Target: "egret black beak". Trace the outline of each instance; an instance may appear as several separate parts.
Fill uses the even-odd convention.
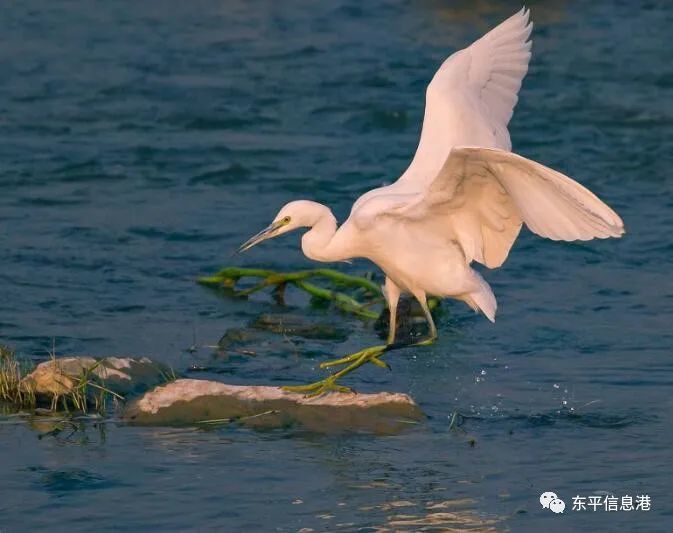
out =
[[[236,251],[236,253],[241,253],[249,249],[263,241],[270,238],[274,237],[274,233],[280,228],[287,224],[282,220],[274,222],[273,223],[252,237],[241,245]]]

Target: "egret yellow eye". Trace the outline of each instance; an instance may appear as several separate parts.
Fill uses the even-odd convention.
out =
[[[286,224],[290,223],[291,219],[291,217],[289,216],[287,216],[282,219],[282,221],[285,225]]]

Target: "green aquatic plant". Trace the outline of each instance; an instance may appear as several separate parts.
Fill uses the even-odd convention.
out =
[[[377,319],[380,313],[370,308],[374,305],[382,304],[384,300],[380,287],[369,278],[349,275],[330,269],[314,269],[291,272],[277,272],[269,269],[226,267],[213,275],[200,277],[196,280],[199,284],[213,288],[230,290],[234,295],[244,297],[267,288],[273,287],[276,298],[282,301],[285,289],[289,284],[320,300],[333,302],[336,307],[343,311],[365,319]],[[252,287],[237,289],[240,280],[246,278],[253,278],[259,280]],[[308,281],[310,279],[321,279],[328,282],[332,286],[327,288]],[[356,296],[362,297],[366,301],[359,301]],[[351,291],[353,295],[346,292]]]

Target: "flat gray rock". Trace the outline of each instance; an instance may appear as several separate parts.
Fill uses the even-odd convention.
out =
[[[306,397],[300,394],[285,391],[278,387],[233,385],[212,381],[192,379],[180,379],[149,391],[129,404],[123,415],[124,419],[130,423],[142,425],[182,425],[236,423],[259,428],[274,428],[298,425],[313,431],[324,432],[360,431],[380,434],[391,434],[412,427],[425,417],[412,398],[405,394],[384,392],[373,394],[345,393],[332,393],[316,397]]]

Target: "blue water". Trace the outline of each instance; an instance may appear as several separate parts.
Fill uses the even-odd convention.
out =
[[[23,417],[9,411],[0,420],[0,531],[182,530],[279,531],[469,529],[484,531],[671,531],[672,514],[673,262],[673,49],[670,45],[673,7],[665,1],[601,2],[532,2],[534,55],[511,126],[515,151],[565,172],[589,186],[624,217],[628,233],[623,239],[579,244],[551,243],[524,232],[503,269],[484,272],[500,303],[495,326],[456,302],[445,302],[439,322],[440,339],[434,346],[389,354],[393,372],[365,367],[347,382],[362,391],[392,390],[411,393],[429,417],[422,425],[398,436],[318,435],[295,430],[257,432],[234,428],[212,430],[128,427],[113,420],[87,424],[71,438],[40,436],[51,427],[47,417]],[[209,348],[230,328],[244,327],[262,313],[283,311],[264,293],[247,300],[222,299],[193,280],[230,263],[292,270],[309,265],[298,249],[298,235],[270,242],[235,260],[228,255],[236,245],[269,222],[283,202],[300,196],[326,202],[342,220],[358,194],[395,179],[405,168],[417,143],[424,87],[442,59],[518,9],[519,3],[381,0],[318,2],[203,2],[14,2],[3,5],[0,23],[0,340],[37,361],[47,358],[53,341],[57,354],[146,355],[173,365],[181,373],[195,366],[209,371],[190,375],[243,383],[288,384],[319,377],[318,362],[379,341],[371,325],[328,309],[314,309],[297,293],[289,294],[290,313],[315,315],[349,330],[343,343],[291,339],[257,356],[222,356]],[[572,495],[650,495],[651,511],[570,512]],[[550,489],[566,501],[567,511],[558,516],[540,507],[539,494]],[[337,266],[350,274],[373,271],[370,263]],[[458,427],[449,428],[453,412],[460,413]]]

